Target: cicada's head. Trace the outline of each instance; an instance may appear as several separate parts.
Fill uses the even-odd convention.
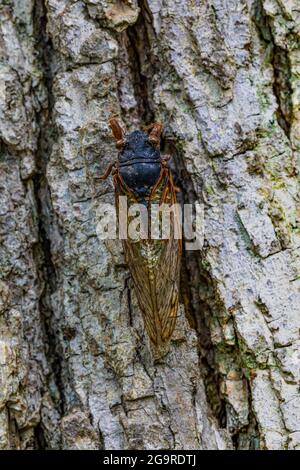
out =
[[[124,138],[124,143],[119,153],[119,159],[120,165],[124,164],[128,164],[136,162],[141,162],[139,163],[148,162],[155,162],[160,160],[160,152],[156,145],[153,144],[150,139],[148,133],[141,131],[137,130],[127,135],[125,139]]]
[[[118,160],[119,172],[126,186],[133,191],[141,202],[144,202],[150,195],[152,189],[160,177],[161,169],[161,156],[159,147],[162,128],[161,124],[154,124],[149,127],[150,133],[137,130],[125,136],[125,135],[116,120],[111,121],[110,123],[113,130],[114,135],[117,140],[117,146],[119,150]]]

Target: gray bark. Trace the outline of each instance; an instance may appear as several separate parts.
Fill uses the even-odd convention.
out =
[[[299,344],[300,310],[300,225],[298,164],[300,143],[300,17],[298,0],[83,0],[0,0],[0,231],[0,449],[226,449],[233,448],[300,449]],[[119,243],[100,241],[96,235],[96,214],[99,203],[113,200],[113,182],[101,182],[98,177],[117,154],[107,123],[112,112],[117,113],[129,132],[155,119],[165,123],[164,152],[173,154],[174,171],[186,202],[201,201],[205,208],[205,243],[201,252],[187,252],[183,260],[180,316],[166,356],[155,362]]]

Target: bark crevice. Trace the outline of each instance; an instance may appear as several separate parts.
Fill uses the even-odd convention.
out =
[[[45,393],[50,395],[51,406],[53,406],[57,418],[63,416],[63,395],[64,383],[61,377],[63,354],[59,349],[57,333],[59,327],[55,323],[55,314],[51,298],[58,288],[58,282],[56,270],[52,257],[51,234],[56,225],[49,184],[47,178],[47,165],[51,152],[55,132],[52,116],[54,103],[53,90],[53,48],[51,40],[47,33],[47,12],[44,0],[35,0],[33,15],[34,36],[42,75],[42,81],[46,94],[45,100],[36,116],[36,121],[40,127],[37,142],[37,149],[35,155],[36,171],[33,177],[33,184],[38,217],[38,243],[35,250],[39,275],[40,289],[39,310],[44,336],[45,352],[49,368],[49,374],[46,378],[47,386]],[[49,444],[49,435],[44,437],[45,430],[42,416],[36,431],[37,444],[39,448],[47,448]],[[58,425],[56,429],[50,430],[52,445],[60,447],[61,443],[60,431]]]
[[[131,74],[133,91],[137,106],[135,111],[140,119],[141,124],[145,125],[154,121],[154,110],[151,98],[151,76],[155,71],[155,64],[151,52],[151,44],[149,40],[148,29],[152,25],[149,21],[149,17],[146,13],[143,0],[139,0],[140,13],[135,24],[127,28],[120,37],[120,41],[122,42],[126,49],[128,57],[128,66]]]
[[[277,105],[276,115],[278,123],[284,132],[289,141],[292,122],[292,114],[293,114],[291,97],[293,92],[291,82],[292,77],[291,70],[291,66],[289,52],[285,49],[277,45],[274,35],[272,25],[270,18],[266,15],[263,4],[263,0],[256,0],[253,7],[254,13],[254,20],[260,35],[262,41],[266,50],[266,56],[269,56],[269,60],[273,70],[273,92],[276,99]],[[267,48],[269,49],[267,53]]]

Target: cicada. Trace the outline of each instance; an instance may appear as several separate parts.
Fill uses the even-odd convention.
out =
[[[179,221],[179,215],[175,212],[171,220],[170,235],[167,239],[152,238],[133,240],[128,238],[122,240],[126,261],[132,276],[138,303],[143,316],[147,332],[153,344],[159,347],[168,342],[174,330],[179,302],[179,288],[182,245],[181,237],[175,236],[175,228]],[[163,157],[160,152],[160,140],[163,126],[159,123],[152,124],[144,130],[138,130],[126,135],[115,117],[109,121],[118,151],[118,159],[109,165],[104,175],[99,178],[106,179],[112,172],[115,190],[117,214],[118,214],[120,196],[126,196],[128,201],[128,208],[132,204],[140,203],[146,205],[150,214],[152,204],[166,204],[171,207],[176,206],[176,195],[177,189],[173,181],[171,171],[168,164],[169,156]]]

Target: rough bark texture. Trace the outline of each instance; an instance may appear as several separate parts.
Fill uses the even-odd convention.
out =
[[[300,220],[298,162],[300,147],[300,13],[298,0],[0,0],[0,267],[0,448],[127,449],[300,449],[299,345],[300,311]],[[98,177],[117,154],[107,124],[111,112],[116,112],[129,131],[155,119],[166,123],[163,151],[173,154],[175,175],[186,202],[201,201],[205,207],[205,243],[201,252],[186,252],[183,263],[180,317],[167,356],[155,362],[119,243],[100,241],[96,235],[96,214],[99,203],[113,200],[112,182],[100,182]]]

